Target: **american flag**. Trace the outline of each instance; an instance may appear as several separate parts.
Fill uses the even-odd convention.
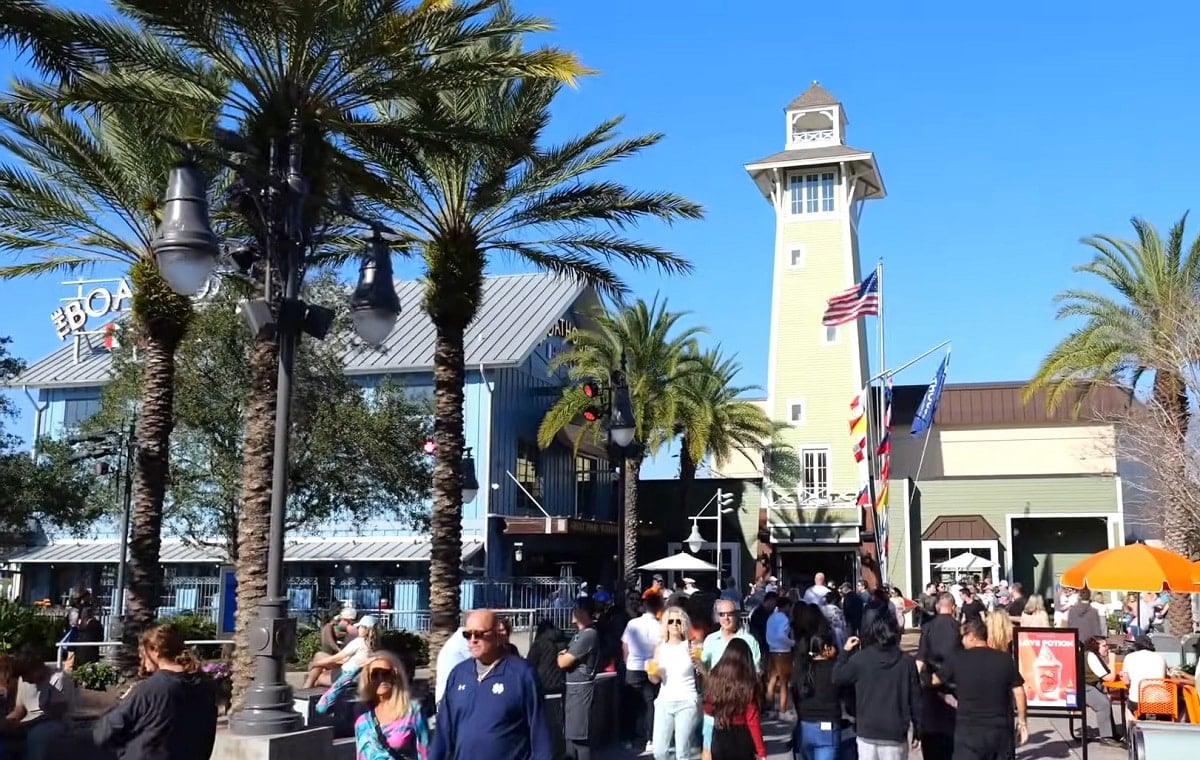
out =
[[[877,316],[879,312],[879,293],[878,268],[860,283],[830,298],[822,322],[824,326],[833,327],[851,322],[863,316]]]

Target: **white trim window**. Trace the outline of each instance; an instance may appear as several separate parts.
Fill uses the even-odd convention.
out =
[[[806,412],[806,405],[803,399],[788,399],[787,404],[786,411],[789,424],[796,426],[804,425]]]
[[[814,499],[828,499],[830,495],[830,449],[826,447],[820,448],[801,448],[800,455],[802,480],[801,487],[801,500]]]
[[[786,262],[789,268],[803,268],[806,263],[806,253],[804,247],[791,247],[787,252]]]
[[[822,345],[833,345],[837,343],[839,332],[838,327],[834,326],[822,326]]]
[[[830,170],[804,174],[793,174],[788,177],[789,199],[790,215],[811,215],[836,212],[836,193],[837,175],[835,171]]]

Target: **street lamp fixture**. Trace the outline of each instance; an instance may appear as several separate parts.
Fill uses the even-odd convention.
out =
[[[202,172],[189,158],[170,169],[164,201],[162,220],[151,242],[151,249],[155,256],[162,277],[174,291],[183,295],[193,295],[201,289],[211,276],[216,266],[220,246],[210,224],[207,197],[207,183]]]
[[[626,448],[632,444],[636,435],[636,430],[630,398],[629,389],[626,383],[624,371],[614,374],[614,378],[612,394],[612,404],[609,423],[609,431],[613,443],[622,448]]]
[[[360,268],[358,283],[350,299],[351,316],[356,332],[368,345],[379,346],[387,339],[395,325],[401,310],[401,305],[395,289],[390,248],[377,231],[367,246]]]
[[[248,630],[248,648],[256,659],[254,682],[244,697],[244,707],[230,717],[229,725],[233,734],[256,736],[290,733],[304,724],[292,703],[292,691],[285,680],[285,661],[295,650],[296,620],[289,616],[283,558],[287,507],[292,389],[295,360],[302,332],[322,340],[333,323],[333,311],[301,300],[302,285],[311,241],[306,231],[304,213],[313,203],[302,169],[303,132],[298,112],[292,119],[287,133],[272,140],[265,172],[230,160],[219,151],[205,155],[239,175],[244,213],[258,217],[255,244],[239,251],[238,269],[253,269],[255,254],[264,264],[264,297],[242,303],[242,312],[256,337],[274,337],[278,342],[278,369],[266,584],[256,620]],[[184,150],[185,160],[170,171],[161,224],[151,244],[162,276],[175,291],[187,295],[196,293],[210,277],[216,265],[219,246],[210,224],[204,176],[189,158],[197,152],[195,146],[169,139]],[[369,248],[351,304],[355,326],[367,343],[382,343],[394,325],[400,308],[392,283],[389,253],[378,233],[394,231],[343,206],[321,204],[335,214],[358,221],[376,233]],[[232,133],[218,134],[218,145],[228,151]]]
[[[461,465],[462,501],[464,504],[472,502],[477,496],[479,489],[479,485],[475,471],[476,467],[471,447],[466,447]]]
[[[732,505],[735,499],[734,494],[719,488],[716,492],[698,513],[692,517],[692,529],[685,542],[692,553],[698,553],[703,547],[705,540],[698,528],[698,521],[703,520],[713,520],[717,522],[716,537],[716,564],[719,586],[724,567],[722,554],[723,548],[722,544],[724,515],[735,511]],[[717,514],[705,516],[705,512],[716,503]]]

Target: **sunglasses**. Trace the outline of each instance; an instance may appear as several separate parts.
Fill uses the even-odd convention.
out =
[[[666,624],[670,625],[681,626],[684,622],[680,619],[669,619]]]
[[[369,678],[372,682],[379,683],[386,681],[390,681],[394,677],[395,671],[390,668],[373,668],[369,674]]]
[[[725,618],[730,618],[735,617],[736,612],[732,611],[718,611],[717,613],[718,617]]]
[[[464,629],[462,634],[464,639],[471,640],[483,640],[491,638],[496,633],[492,630],[468,630]]]

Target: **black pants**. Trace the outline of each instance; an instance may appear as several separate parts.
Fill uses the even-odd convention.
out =
[[[657,685],[651,682],[644,671],[631,671],[626,672],[626,682],[636,695],[632,709],[634,710],[631,737],[632,742],[643,744],[650,742],[653,733],[654,717],[654,701],[657,694]]]
[[[921,750],[923,760],[953,760],[953,756],[955,744],[953,735],[923,732],[921,736]]]
[[[955,731],[953,760],[1010,760],[1013,752],[1014,732],[1013,728],[993,729],[970,728],[972,729]]]

